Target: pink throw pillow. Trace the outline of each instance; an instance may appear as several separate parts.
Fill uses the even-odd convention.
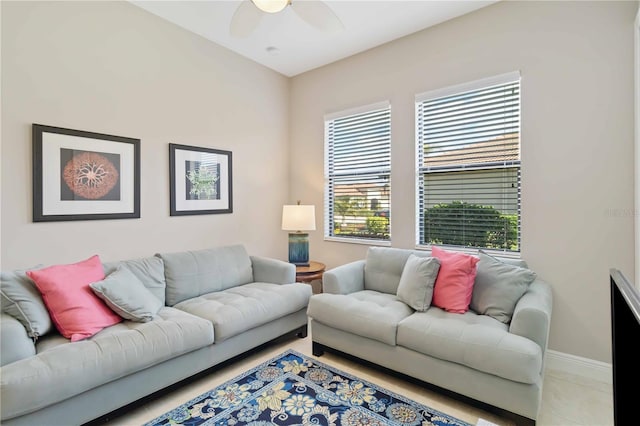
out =
[[[43,298],[45,304],[56,327],[63,336],[75,342],[92,336],[104,328],[122,321],[122,318],[115,313],[93,293],[89,285],[90,283],[103,280],[105,276],[102,264],[98,256],[95,255],[88,259],[74,264],[56,265],[37,270],[27,271],[27,275],[34,281]]]
[[[444,250],[436,246],[432,246],[432,255],[440,260],[441,265],[435,282],[433,296],[432,304],[449,312],[460,313],[464,313],[468,310],[472,297],[473,287],[477,270],[477,265],[479,258],[468,254]]]

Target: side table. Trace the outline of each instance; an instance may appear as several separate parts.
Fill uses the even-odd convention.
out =
[[[320,280],[321,283],[320,288],[320,292],[323,292],[322,285],[322,278],[326,268],[326,265],[320,262],[310,261],[308,266],[296,266],[296,282],[305,283],[310,283],[315,280]]]

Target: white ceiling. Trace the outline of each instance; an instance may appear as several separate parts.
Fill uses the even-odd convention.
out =
[[[293,76],[344,58],[494,3],[499,0],[447,0],[443,1],[429,0],[369,0],[343,1],[329,0],[325,2],[341,20],[346,29],[333,33],[322,32],[303,21],[290,6],[275,14],[265,14],[254,32],[244,38],[232,37],[229,30],[232,18],[241,1],[251,0],[168,1],[130,0],[133,4],[289,77]],[[270,52],[274,47],[277,53]]]

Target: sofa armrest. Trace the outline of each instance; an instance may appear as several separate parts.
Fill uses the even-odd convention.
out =
[[[16,319],[9,315],[2,313],[0,319],[0,366],[5,365],[32,356],[36,354],[35,346],[32,340],[27,334],[25,327]]]
[[[543,354],[546,352],[550,327],[552,308],[552,292],[549,284],[537,278],[529,287],[527,291],[516,304],[509,331],[514,334],[527,338],[535,342],[542,348]]]
[[[253,277],[255,282],[263,282],[281,284],[295,283],[296,271],[295,265],[287,262],[276,259],[256,256],[250,256],[253,269]]]
[[[347,294],[359,291],[364,290],[364,273],[365,259],[342,265],[325,272],[323,275],[323,292],[327,293],[342,294]]]

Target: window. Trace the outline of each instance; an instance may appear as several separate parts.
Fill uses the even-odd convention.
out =
[[[422,94],[416,97],[417,187],[417,240],[419,246],[434,244],[497,250],[504,253],[520,252],[520,73],[511,73],[465,85]]]
[[[390,105],[385,102],[360,109],[330,115],[325,118],[325,237],[345,239],[353,241],[390,241],[390,235]]]

